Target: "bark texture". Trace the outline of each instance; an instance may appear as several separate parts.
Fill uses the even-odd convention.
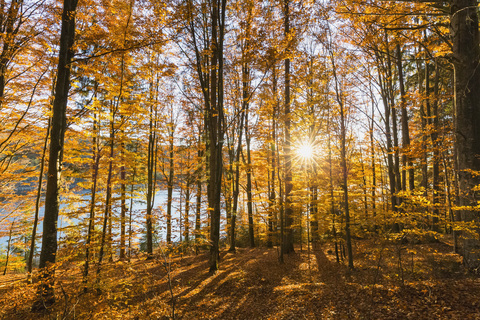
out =
[[[61,170],[61,156],[63,148],[66,123],[66,113],[68,98],[68,92],[70,88],[70,65],[73,55],[73,47],[75,36],[75,13],[78,0],[64,0],[60,40],[59,57],[57,71],[57,79],[54,99],[50,140],[49,161],[45,202],[45,211],[43,225],[43,229],[42,246],[39,266],[41,274],[41,283],[39,287],[38,296],[32,307],[32,311],[38,311],[46,309],[52,305],[55,301],[54,290],[54,265],[56,260],[57,246],[57,223],[59,211],[59,193],[58,186]]]
[[[480,195],[472,188],[480,183],[480,177],[473,172],[480,171],[480,126],[480,91],[479,46],[478,18],[477,13],[477,2],[473,0],[453,0],[451,8],[451,30],[453,46],[453,59],[455,70],[455,79],[456,143],[459,178],[460,204],[463,208],[461,215],[462,220],[467,221],[478,220],[478,213],[470,206],[475,206],[480,197]],[[464,262],[468,267],[475,268],[480,265],[480,241],[467,235],[463,243],[463,250]]]

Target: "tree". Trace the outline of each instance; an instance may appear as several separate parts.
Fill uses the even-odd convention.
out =
[[[480,71],[478,67],[480,60],[479,38],[477,8],[477,2],[473,0],[453,0],[451,7],[451,24],[453,60],[455,71],[455,116],[456,150],[458,166],[460,197],[461,217],[463,221],[478,221],[477,214],[475,208],[480,199],[475,189],[480,183],[480,156],[480,102]],[[477,248],[479,241],[469,234],[464,241],[463,246],[464,263],[473,269],[480,264],[480,253]]]
[[[61,154],[63,149],[66,121],[66,111],[68,99],[68,92],[70,88],[70,67],[74,52],[73,47],[75,36],[75,14],[78,0],[64,0],[63,6],[62,21],[60,40],[59,61],[58,61],[55,91],[55,95],[52,110],[52,119],[50,141],[49,160],[46,195],[45,202],[45,212],[43,226],[42,246],[39,266],[41,269],[41,284],[39,288],[37,299],[32,306],[32,310],[37,311],[43,310],[49,307],[55,302],[54,289],[54,282],[55,264],[57,248],[57,222],[59,210],[59,196],[58,181],[61,170]]]
[[[168,113],[169,113],[167,122],[166,127],[167,137],[162,140],[167,141],[167,150],[164,150],[166,161],[168,164],[168,172],[165,168],[165,163],[162,164],[162,171],[166,182],[167,188],[167,205],[166,228],[166,238],[167,244],[171,244],[172,230],[172,207],[175,172],[174,159],[176,154],[175,145],[175,133],[177,125],[177,118],[179,117],[174,115],[174,109],[173,104],[170,103]]]
[[[291,128],[291,117],[290,110],[291,106],[290,87],[290,65],[291,61],[290,57],[291,49],[287,44],[284,63],[285,73],[284,120],[285,139],[284,144],[285,180],[285,224],[286,234],[282,243],[282,251],[286,253],[294,252],[293,221],[292,194],[293,185],[292,180],[291,139],[290,133]],[[290,0],[284,0],[283,3],[284,25],[284,33],[285,39],[290,39],[292,35],[290,33]]]
[[[27,272],[31,275],[33,267],[33,257],[35,249],[36,232],[39,218],[40,202],[42,192],[44,171],[44,167],[48,141],[50,130],[51,120],[49,116],[47,127],[47,131],[44,142],[42,154],[40,162],[40,168],[38,185],[37,190],[37,194],[35,204],[35,212],[31,239],[30,252],[27,264]]]
[[[223,170],[223,156],[224,132],[223,67],[224,63],[223,58],[226,8],[226,0],[222,0],[209,3],[201,3],[195,6],[192,0],[187,2],[187,22],[195,57],[195,67],[203,96],[204,108],[204,125],[207,138],[207,159],[208,181],[207,192],[210,221],[210,272],[218,271],[219,254],[221,185]],[[205,26],[202,19],[199,23],[194,17],[197,13],[209,23]],[[198,30],[204,30],[203,39],[197,39]],[[195,12],[199,8],[207,9],[200,12]],[[203,47],[199,47],[202,43]]]
[[[330,57],[334,82],[335,97],[340,110],[340,144],[341,157],[342,179],[341,185],[343,190],[343,195],[345,219],[345,239],[347,247],[348,262],[348,266],[351,270],[354,268],[352,244],[351,239],[351,231],[349,198],[348,185],[347,149],[346,142],[347,137],[346,126],[346,112],[344,94],[341,82],[337,72],[337,67],[335,61],[333,49],[331,47],[330,52]]]
[[[146,250],[149,258],[153,258],[153,235],[154,231],[153,224],[153,215],[152,210],[153,208],[156,183],[156,171],[158,143],[157,131],[158,117],[158,103],[156,91],[153,87],[153,81],[150,84],[150,93],[149,120],[148,145],[147,154],[147,190],[146,199],[147,203],[146,218]]]

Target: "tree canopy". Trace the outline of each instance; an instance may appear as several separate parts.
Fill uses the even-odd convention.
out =
[[[431,1],[389,1],[223,0],[209,1],[109,0],[13,0],[0,2],[0,240],[2,273],[22,270],[39,283],[32,311],[55,308],[56,270],[70,263],[80,269],[82,289],[100,291],[111,262],[130,262],[144,253],[147,263],[161,259],[170,278],[172,256],[208,251],[208,269],[212,276],[222,270],[222,251],[248,247],[277,248],[279,264],[287,264],[294,253],[330,247],[334,260],[355,271],[360,247],[368,251],[365,241],[383,241],[401,247],[407,243],[448,242],[466,270],[475,271],[480,265],[478,190],[480,183],[480,90],[478,4],[473,0]],[[402,253],[399,249],[399,261],[403,279]]]

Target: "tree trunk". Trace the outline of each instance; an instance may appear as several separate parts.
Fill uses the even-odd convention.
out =
[[[348,265],[349,269],[353,269],[354,267],[352,246],[350,230],[350,215],[349,204],[348,181],[348,172],[346,152],[346,129],[345,108],[344,103],[342,99],[343,94],[342,94],[339,82],[337,75],[335,62],[333,52],[330,52],[333,73],[335,84],[336,99],[338,104],[340,108],[340,121],[341,153],[342,181],[342,186],[344,198],[345,228],[345,238],[347,249],[348,261]]]
[[[425,66],[424,70],[425,74],[424,102],[421,106],[420,110],[421,114],[422,142],[423,155],[422,168],[422,186],[424,189],[424,195],[426,199],[428,195],[428,140],[428,110],[430,110],[430,78],[429,65],[427,60],[425,60]]]
[[[173,187],[174,173],[174,134],[173,113],[173,109],[171,117],[172,122],[169,125],[169,156],[168,160],[169,164],[169,172],[167,177],[167,209],[166,224],[167,230],[166,238],[167,244],[171,244],[172,228],[171,222],[172,216]]]
[[[2,50],[0,54],[0,106],[2,106],[7,81],[6,76],[8,66],[18,49],[18,44],[15,43],[16,37],[20,29],[20,25],[23,23],[22,14],[20,14],[23,4],[23,0],[11,0],[9,8],[7,12],[7,16],[4,20],[5,24],[1,24],[2,34],[1,36],[3,41]]]
[[[200,217],[201,211],[201,197],[202,191],[201,170],[202,166],[200,164],[196,172],[196,182],[197,186],[196,195],[196,205],[195,226],[195,238],[196,242],[198,242],[201,236],[201,215]],[[199,160],[203,157],[203,153],[199,146],[198,154],[198,158]]]
[[[391,203],[392,211],[397,211],[396,189],[396,185],[395,181],[396,179],[394,170],[393,151],[391,131],[390,122],[390,105],[389,105],[384,81],[380,71],[378,73],[381,92],[382,100],[384,105],[385,115],[385,131],[387,147],[387,160],[388,172],[390,191]]]
[[[111,254],[111,214],[112,208],[111,204],[112,192],[113,162],[114,150],[114,128],[115,110],[112,102],[111,104],[110,119],[110,131],[109,144],[110,148],[109,159],[109,163],[107,179],[106,191],[105,208],[100,246],[98,266],[97,267],[97,282],[101,270],[101,266],[105,255],[105,246],[109,251],[106,253]]]
[[[233,179],[234,181],[233,186],[232,207],[231,226],[231,231],[230,246],[229,251],[234,252],[236,249],[236,220],[238,208],[238,201],[240,184],[239,183],[240,176],[239,161],[239,156],[241,152],[242,144],[241,139],[242,135],[240,134],[236,150],[235,157],[235,170]],[[243,127],[244,113],[242,113],[241,118],[241,123],[240,125],[242,129]]]
[[[59,159],[63,149],[66,118],[66,111],[68,99],[68,93],[70,86],[70,64],[74,53],[72,49],[75,37],[75,13],[78,0],[64,0],[60,41],[59,57],[57,70],[55,96],[52,111],[52,123],[50,139],[49,162],[47,178],[47,183],[45,203],[45,211],[43,225],[42,248],[40,256],[41,282],[36,299],[32,307],[32,311],[39,311],[47,309],[55,302],[54,291],[54,277],[57,248],[57,223],[59,211],[59,205],[58,182],[61,171],[61,163]]]
[[[390,92],[390,109],[392,120],[392,133],[393,139],[394,161],[395,185],[396,192],[402,191],[402,183],[400,171],[399,147],[398,134],[398,129],[397,112],[394,101],[393,94],[394,90],[392,80],[393,77],[392,72],[391,60],[389,51],[387,48],[387,65],[389,76],[387,82],[389,84],[388,89],[389,94]],[[402,197],[397,195],[396,199],[397,201],[397,205],[400,205]]]
[[[369,124],[370,149],[370,159],[371,165],[372,183],[371,190],[372,214],[374,226],[374,231],[377,231],[376,208],[376,173],[375,154],[374,135],[375,107],[373,91],[370,86],[370,91],[372,107],[372,111],[371,120]]]
[[[150,107],[149,122],[149,140],[147,152],[147,192],[146,199],[147,203],[146,220],[146,239],[147,259],[151,259],[153,256],[153,222],[152,213],[154,197],[154,184],[155,176],[154,178],[155,171],[156,155],[155,150],[157,138],[156,135],[156,104],[154,108],[154,103],[152,103]]]
[[[318,196],[317,167],[316,158],[309,159],[310,163],[305,163],[306,166],[305,177],[308,190],[309,190],[309,202],[306,209],[310,211],[307,215],[307,246],[310,251],[310,242],[311,240],[315,248],[318,241],[319,231],[318,226],[319,226],[318,205]],[[309,61],[309,67],[307,97],[307,101],[309,106],[308,111],[308,116],[312,119],[309,126],[308,133],[308,143],[314,148],[316,137],[316,123],[314,119],[316,119],[314,95],[314,59],[312,55]]]
[[[408,183],[410,192],[414,190],[414,171],[413,164],[411,158],[408,154],[410,153],[410,140],[408,118],[408,113],[406,103],[406,94],[404,84],[403,70],[402,53],[401,49],[398,43],[396,48],[397,54],[397,59],[398,79],[400,91],[401,113],[402,135],[402,190],[405,191],[407,187],[407,177],[406,179],[407,171],[407,164],[408,166],[408,172],[409,176]]]
[[[248,139],[247,132],[248,128],[245,122],[248,121],[247,112],[248,114],[248,78],[247,73],[246,66],[242,66],[242,108],[240,114],[240,123],[239,127],[238,140],[235,153],[235,170],[233,178],[234,179],[233,188],[233,197],[231,225],[231,231],[230,246],[229,251],[234,252],[236,248],[236,220],[238,209],[238,202],[240,183],[240,167],[239,163],[240,159],[240,155],[242,152],[242,145],[243,131],[245,127],[245,131],[246,139]],[[251,187],[251,181],[250,183],[250,189]]]
[[[276,120],[278,107],[277,98],[277,90],[276,69],[274,64],[272,68],[272,90],[274,98],[274,103],[272,113],[271,143],[270,147],[271,167],[271,171],[269,177],[270,184],[269,201],[268,234],[267,247],[273,247],[274,227],[274,220],[276,220],[276,210],[275,206],[276,202],[276,192],[275,190],[276,186],[275,182],[276,178],[276,155],[277,151],[276,144],[277,137],[276,136]],[[276,238],[278,236],[275,231]],[[276,231],[277,226],[275,226]]]
[[[247,157],[247,183],[246,187],[247,199],[248,221],[249,237],[250,246],[251,248],[255,247],[254,234],[253,206],[252,191],[252,168],[250,148],[250,136],[248,122],[248,109],[246,112],[246,116],[245,133],[246,137]]]
[[[194,17],[197,13],[191,1],[187,2],[187,19],[189,23],[189,29],[196,58],[196,70],[203,94],[204,104],[204,121],[206,132],[206,153],[208,176],[207,194],[208,202],[208,211],[210,218],[210,253],[209,266],[210,272],[218,271],[221,206],[221,187],[223,171],[224,117],[223,94],[223,60],[226,0],[220,0],[205,4],[208,10],[199,14],[206,14],[205,18],[208,22],[208,27],[195,25]],[[201,40],[205,48],[199,48],[197,42],[198,28],[209,34],[207,41]],[[205,55],[204,50],[208,52],[208,56]]]
[[[128,244],[128,258],[130,262],[130,260],[132,253],[132,239],[133,235],[132,222],[133,208],[134,188],[136,173],[136,167],[135,163],[134,163],[131,186],[130,193],[130,197],[129,218],[129,223]]]
[[[433,187],[432,194],[433,211],[432,222],[432,231],[439,231],[438,221],[439,223],[439,210],[438,206],[441,195],[440,174],[440,152],[438,143],[439,121],[438,107],[439,81],[439,70],[437,61],[435,59],[435,67],[434,90],[433,111],[433,115],[430,116],[431,128],[431,134],[430,136],[432,144],[433,154],[432,183]]]
[[[126,169],[125,165],[126,161],[125,158],[125,142],[122,141],[121,146],[121,157],[122,165],[120,169],[121,189],[121,206],[120,229],[120,254],[119,258],[124,261],[126,257],[126,214],[127,210],[126,203]]]
[[[37,190],[34,219],[32,232],[30,248],[30,252],[27,264],[28,280],[26,281],[30,282],[33,268],[33,258],[35,250],[36,233],[38,224],[39,216],[40,202],[42,190],[42,186],[43,180],[45,160],[50,130],[51,124],[51,118],[49,117],[47,126],[47,130],[44,142],[41,160],[40,163],[40,169]]]
[[[92,238],[94,233],[95,217],[95,208],[97,188],[98,173],[100,156],[99,154],[98,137],[97,139],[98,132],[96,112],[94,112],[93,119],[93,126],[92,131],[93,135],[92,140],[92,174],[91,197],[89,214],[89,218],[86,243],[85,261],[83,278],[83,282],[86,283],[88,279],[90,259],[92,243]]]
[[[279,262],[283,264],[284,263],[285,245],[285,208],[284,193],[282,180],[280,176],[280,170],[277,170],[278,177],[279,183],[279,196],[280,218],[280,251]],[[277,163],[279,163],[279,168],[280,166],[280,161],[279,148],[277,148]]]
[[[112,110],[111,125],[110,130],[110,152],[109,167],[107,183],[107,187],[106,194],[107,192],[106,209],[106,214],[108,217],[108,230],[107,235],[108,235],[106,243],[108,251],[107,251],[109,262],[113,262],[113,217],[113,190],[113,162],[115,143],[115,130],[114,126],[115,120],[115,110]]]
[[[336,229],[335,222],[335,218],[336,214],[335,209],[335,198],[334,194],[333,175],[332,151],[331,142],[331,132],[329,129],[328,134],[328,139],[327,143],[328,153],[329,175],[329,180],[330,198],[331,204],[330,211],[332,218],[332,231],[334,239],[335,252],[337,264],[340,262],[339,255],[339,251],[338,246]],[[328,118],[327,127],[330,127],[330,108],[328,114]]]
[[[11,244],[13,231],[15,220],[15,218],[12,222],[9,233],[9,237],[8,239],[6,256],[5,267],[3,273],[4,277],[5,276],[7,271],[9,260],[11,248]]]
[[[364,217],[365,221],[367,221],[368,215],[368,205],[367,186],[367,182],[365,166],[362,156],[361,158],[361,155],[359,160],[361,165],[362,179],[362,188],[364,200],[363,202],[364,208]]]
[[[291,114],[290,109],[291,105],[290,92],[290,59],[289,55],[290,51],[287,46],[286,53],[286,57],[284,61],[285,71],[285,99],[284,114],[285,118],[284,123],[285,136],[284,149],[285,173],[285,232],[286,230],[285,238],[283,242],[284,246],[284,253],[289,253],[294,251],[294,236],[293,221],[292,194],[293,187],[292,178],[291,144],[291,138],[290,134],[291,126]],[[287,40],[290,35],[290,13],[289,0],[284,0],[283,4],[284,8],[284,35]]]
[[[269,155],[271,164],[271,169],[268,176],[269,178],[269,199],[268,220],[268,224],[267,245],[268,249],[273,247],[274,230],[274,217],[276,216],[275,211],[275,204],[276,200],[275,185],[276,187],[275,180],[276,164],[275,160],[276,156],[275,133],[275,120],[272,120],[272,141],[270,145],[270,151]]]
[[[479,185],[480,177],[477,173],[480,169],[480,89],[480,71],[478,67],[479,61],[479,38],[477,8],[477,0],[453,0],[451,7],[451,28],[453,48],[453,58],[455,74],[455,101],[456,119],[455,126],[460,196],[460,206],[476,206],[478,200],[480,200],[479,193],[474,191],[474,187]],[[466,238],[463,242],[463,249],[464,263],[471,268],[479,267],[480,257],[479,250],[480,242],[471,236],[465,234]],[[462,221],[478,221],[477,212],[468,208],[461,211]]]
[[[225,227],[227,234],[226,242],[231,244],[231,232],[232,210],[233,193],[234,179],[234,157],[235,159],[234,150],[234,145],[233,147],[234,142],[227,142],[228,148],[227,146],[228,152],[228,162],[229,160],[228,166],[224,175],[224,194],[226,217],[226,223]],[[234,124],[232,127],[232,138],[235,134]],[[229,137],[227,137],[227,141],[229,141]]]
[[[211,243],[210,252],[210,272],[215,272],[218,270],[219,256],[220,219],[221,215],[220,203],[221,199],[221,185],[223,169],[223,156],[222,152],[223,148],[224,133],[223,86],[223,47],[226,5],[226,0],[212,3],[211,29],[212,35],[212,42],[211,46],[212,50],[210,78],[210,104],[207,108],[208,116],[209,148],[210,147],[208,193],[208,198],[211,224],[210,231],[210,239]]]
[[[189,243],[190,238],[190,234],[189,236],[190,230],[189,214],[190,208],[190,176],[187,177],[185,196],[185,208],[184,227],[184,231],[185,241]]]

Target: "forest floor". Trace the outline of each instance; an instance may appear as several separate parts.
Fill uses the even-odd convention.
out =
[[[480,277],[465,272],[461,264],[461,257],[451,253],[453,248],[445,241],[422,244],[403,244],[389,241],[355,240],[354,245],[355,270],[348,270],[345,262],[336,263],[333,243],[325,243],[310,251],[297,247],[296,252],[285,256],[285,262],[280,265],[276,248],[238,249],[236,253],[221,251],[220,270],[213,275],[208,273],[208,254],[204,253],[149,260],[140,257],[129,262],[116,261],[105,265],[100,275],[100,281],[84,294],[80,265],[65,265],[57,269],[56,304],[49,314],[32,314],[29,310],[35,295],[35,286],[26,284],[25,275],[17,274],[0,275],[0,319],[171,319],[173,305],[176,319],[396,319],[480,319]],[[167,269],[170,264],[170,287]]]

